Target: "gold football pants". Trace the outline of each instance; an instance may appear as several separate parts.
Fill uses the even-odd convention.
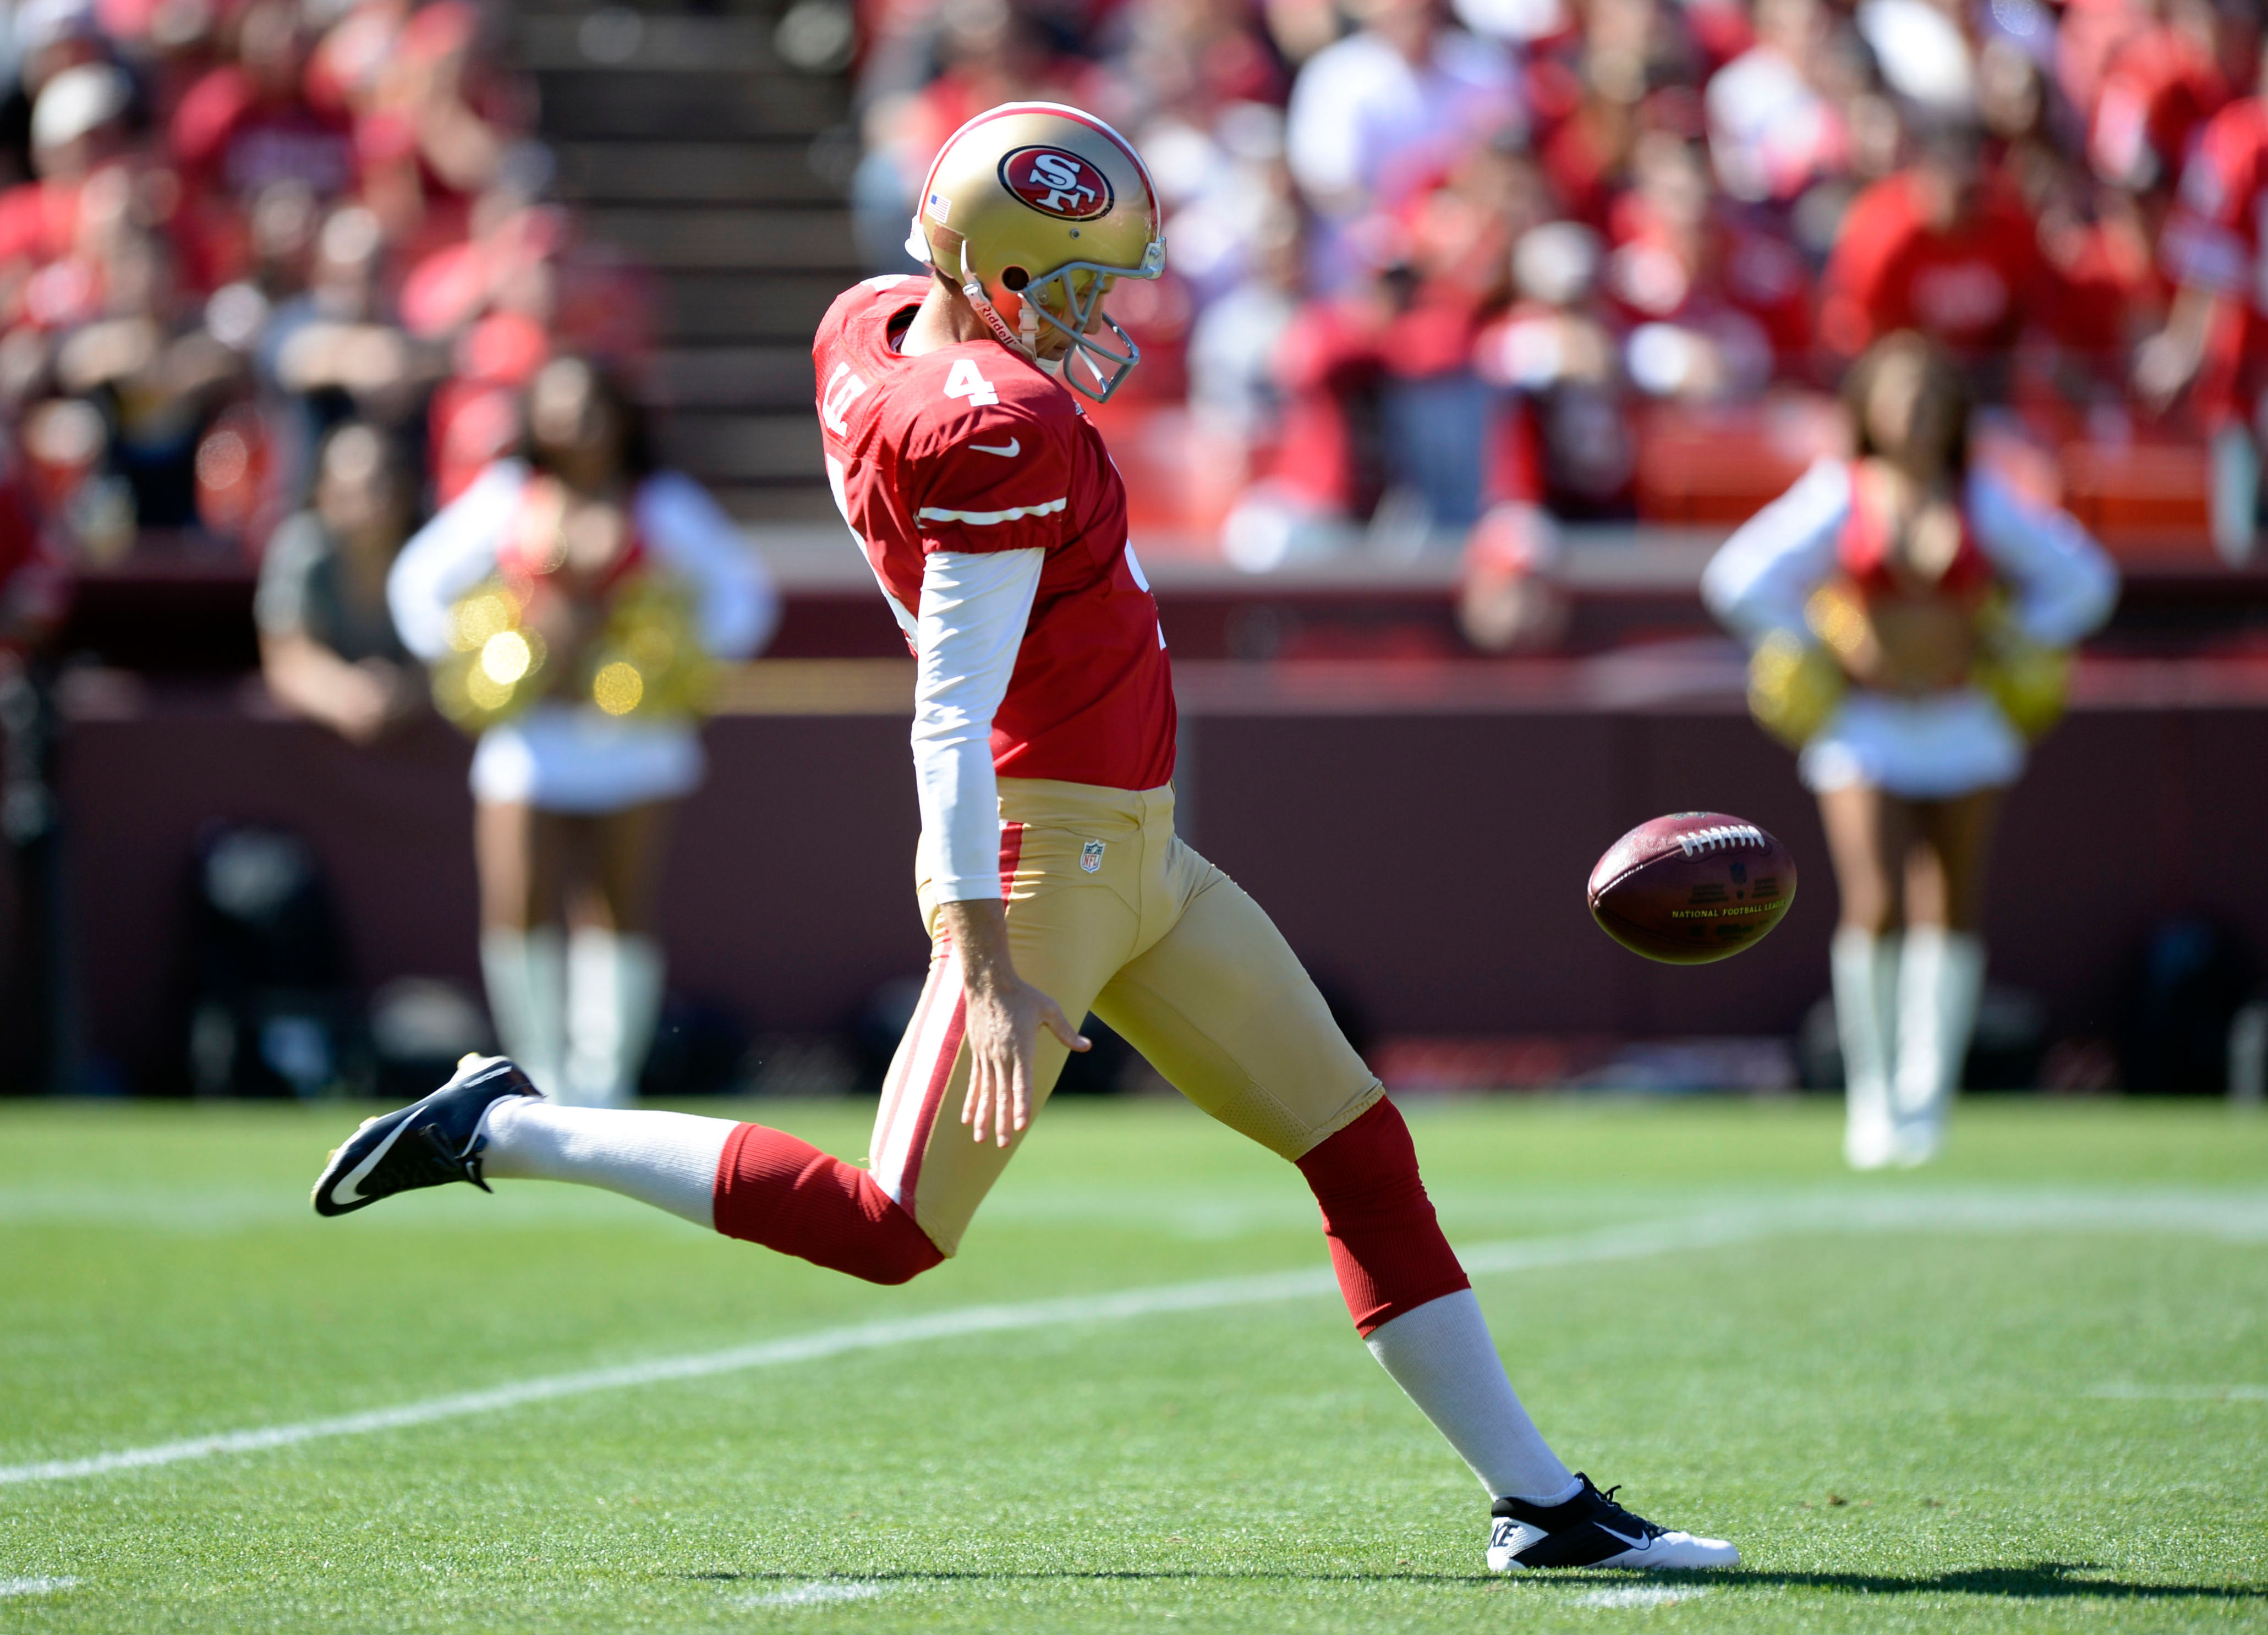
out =
[[[1052,998],[1075,1024],[1090,1011],[1121,1035],[1183,1094],[1210,1115],[1288,1160],[1297,1159],[1373,1106],[1384,1089],[1345,1040],[1313,983],[1268,917],[1237,885],[1174,836],[1171,788],[1134,792],[1055,781],[999,779],[1006,930],[1017,974]],[[873,1175],[945,1255],[954,1254],[970,1219],[1021,1142],[976,1141],[960,1119],[968,1081],[962,972],[925,880],[920,892],[933,944],[927,983],[886,1079],[869,1158]],[[1053,1088],[1069,1052],[1043,1028],[1038,1040],[1035,1114]]]

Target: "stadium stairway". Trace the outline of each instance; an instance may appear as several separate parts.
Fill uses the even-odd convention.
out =
[[[559,195],[580,209],[587,237],[623,249],[657,276],[657,357],[643,388],[660,410],[664,457],[711,486],[735,515],[752,524],[793,525],[832,516],[810,402],[809,338],[832,295],[861,273],[843,194],[857,152],[847,70],[850,13],[837,0],[803,0],[784,13],[773,5],[730,4],[685,11],[561,0],[515,0],[508,52],[541,92],[540,134],[556,156]]]

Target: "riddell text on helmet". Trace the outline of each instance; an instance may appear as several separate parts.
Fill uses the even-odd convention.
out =
[[[1107,215],[1116,201],[1111,183],[1098,167],[1067,150],[1033,144],[1013,150],[1000,159],[998,172],[1001,183],[1024,205],[1045,214],[1078,222]]]

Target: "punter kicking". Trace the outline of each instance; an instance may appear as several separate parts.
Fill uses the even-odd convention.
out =
[[[926,988],[887,1077],[865,1170],[765,1126],[674,1114],[557,1107],[505,1060],[472,1058],[433,1096],[367,1124],[335,1153],[314,1190],[318,1212],[338,1215],[410,1188],[502,1177],[570,1181],[619,1191],[724,1233],[881,1284],[902,1284],[950,1256],[1081,1039],[1070,1019],[1098,1014],[1205,1112],[1298,1165],[1316,1196],[1344,1297],[1372,1352],[1476,1473],[1493,1500],[1489,1567],[1706,1568],[1736,1564],[1734,1546],[1646,1522],[1559,1461],[1523,1410],[1424,1189],[1407,1127],[1263,911],[1173,831],[1175,705],[1158,608],[1127,540],[1125,490],[1075,393],[1103,401],[1138,361],[1138,349],[1101,309],[1116,279],[1158,277],[1165,255],[1156,192],[1138,155],[1104,123],[1064,106],[1023,102],[983,113],[954,133],[931,168],[908,247],[932,274],[866,280],[833,303],[814,345],[818,406],[834,493],[918,660],[912,745],[922,827],[916,873],[933,948]]]

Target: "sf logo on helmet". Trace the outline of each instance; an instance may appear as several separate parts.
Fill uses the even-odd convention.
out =
[[[1020,201],[1036,210],[1063,218],[1081,221],[1101,217],[1111,209],[1115,197],[1109,181],[1098,168],[1074,154],[1060,149],[1041,146],[1028,146],[1012,151],[1000,161],[998,174],[1004,186]]]

